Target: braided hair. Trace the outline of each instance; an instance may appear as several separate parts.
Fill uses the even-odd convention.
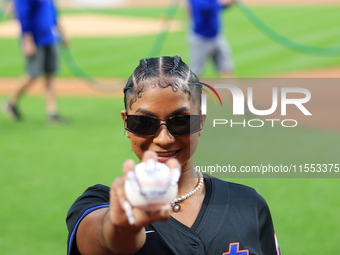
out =
[[[188,98],[191,102],[197,104],[200,108],[201,100],[201,91],[202,85],[198,78],[182,60],[179,56],[170,57],[166,56],[156,58],[147,58],[141,59],[139,64],[131,76],[130,76],[124,89],[124,101],[125,109],[132,109],[132,105],[138,98],[142,97],[143,92],[149,88],[147,86],[164,88],[171,87],[174,92],[180,90],[188,95]]]

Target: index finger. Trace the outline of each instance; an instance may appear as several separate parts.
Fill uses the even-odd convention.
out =
[[[148,150],[144,152],[142,159],[143,162],[147,162],[149,159],[153,159],[156,163],[157,161],[157,153],[153,151],[149,150]]]

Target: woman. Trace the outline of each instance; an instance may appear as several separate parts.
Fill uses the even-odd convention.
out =
[[[129,223],[127,201],[124,191],[124,182],[128,172],[134,169],[135,164],[131,159],[123,163],[124,176],[114,180],[111,188],[100,185],[90,187],[72,206],[68,214],[67,221],[69,231],[68,254],[98,255],[103,254],[237,254],[245,255],[254,254],[277,255],[273,226],[269,210],[263,198],[252,189],[241,185],[231,183],[197,174],[191,160],[197,146],[205,118],[201,115],[200,104],[202,86],[197,77],[179,57],[175,57],[143,59],[130,77],[124,90],[125,111],[121,112],[127,136],[130,140],[132,149],[139,159],[145,162],[151,159],[165,163],[172,169],[181,168],[181,176],[178,182],[178,196],[183,198],[172,206],[155,212],[146,212],[137,208],[132,208],[134,222]]]

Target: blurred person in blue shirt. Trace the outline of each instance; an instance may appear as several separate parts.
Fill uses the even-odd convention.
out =
[[[221,33],[221,15],[223,10],[231,6],[232,2],[219,0],[188,0],[189,4],[189,9],[191,21],[191,31],[189,36],[190,52],[190,66],[194,73],[198,75],[202,74],[205,62],[212,60],[216,69],[221,75],[223,77],[231,77],[234,69],[234,63],[232,59],[231,49],[226,38]]]

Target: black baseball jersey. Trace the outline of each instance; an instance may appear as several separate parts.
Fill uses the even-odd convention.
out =
[[[228,182],[205,176],[206,192],[202,207],[196,220],[190,228],[184,225],[172,217],[167,222],[155,222],[146,228],[146,242],[142,248],[136,255],[151,255],[155,254],[164,255],[176,255],[180,254],[187,255],[276,255],[280,254],[276,240],[271,217],[269,209],[265,201],[254,189],[238,184]],[[75,235],[78,225],[85,216],[91,212],[97,209],[109,206],[109,187],[101,185],[96,185],[87,189],[82,196],[77,199],[70,209],[67,216],[67,225],[69,230],[68,245],[68,255],[76,255],[80,254],[76,246]]]

